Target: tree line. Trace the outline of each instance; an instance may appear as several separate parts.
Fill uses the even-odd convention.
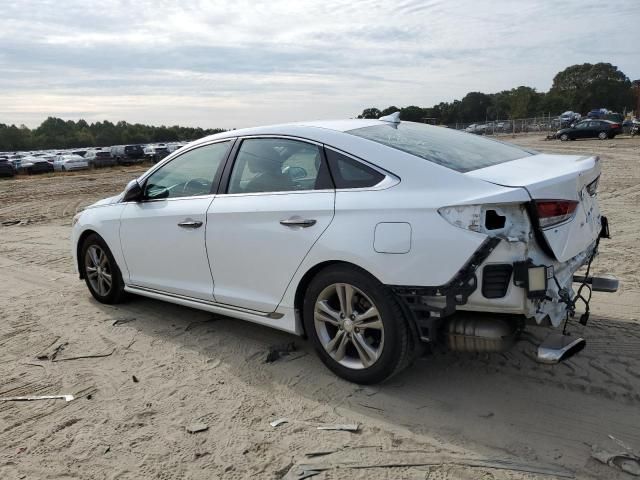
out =
[[[580,65],[573,65],[555,75],[552,86],[548,92],[537,92],[534,88],[522,86],[497,93],[487,94],[480,92],[469,92],[462,99],[451,102],[442,102],[431,107],[408,106],[404,107],[391,106],[381,110],[375,107],[366,108],[357,118],[377,118],[399,111],[401,120],[451,125],[457,123],[467,123],[490,120],[527,118],[546,115],[558,115],[563,112],[569,110],[584,114],[595,108],[606,108],[620,113],[640,108],[640,80],[631,81],[624,73],[610,63],[602,63],[592,64],[587,63]]]
[[[52,117],[48,117],[41,125],[34,129],[23,126],[0,124],[0,151],[12,151],[50,149],[61,149],[83,147],[104,147],[113,145],[132,144],[141,144],[158,142],[187,141],[193,140],[224,131],[223,129],[207,129],[177,126],[152,126],[140,124],[132,124],[122,121],[115,123],[107,121],[88,124],[85,120],[73,121]]]

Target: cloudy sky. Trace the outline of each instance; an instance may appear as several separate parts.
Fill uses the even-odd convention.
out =
[[[493,92],[524,84],[547,91],[555,73],[574,63],[606,61],[615,64],[632,79],[640,78],[640,55],[637,42],[640,11],[638,0],[605,1],[577,0],[406,0],[234,1],[104,0],[93,2],[70,0],[0,0],[0,122],[36,126],[49,115],[70,119],[104,120],[227,128],[296,120],[352,117],[368,106],[411,105],[427,106],[461,97],[470,90]]]

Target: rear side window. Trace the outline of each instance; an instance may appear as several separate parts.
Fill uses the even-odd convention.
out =
[[[384,179],[383,174],[358,161],[336,151],[326,148],[325,151],[326,155],[336,188],[341,189],[374,187]]]
[[[515,146],[484,138],[475,134],[461,132],[445,128],[410,122],[402,122],[396,125],[390,124],[377,125],[351,130],[346,132],[390,147],[416,156],[445,167],[463,173],[518,159],[532,155],[531,152]]]

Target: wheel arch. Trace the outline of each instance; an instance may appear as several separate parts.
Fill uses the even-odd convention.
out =
[[[102,238],[99,233],[91,229],[87,229],[83,231],[78,239],[76,246],[76,259],[78,268],[79,278],[84,280],[85,276],[84,273],[84,269],[81,265],[81,252],[82,246],[87,237],[89,237],[92,233]]]

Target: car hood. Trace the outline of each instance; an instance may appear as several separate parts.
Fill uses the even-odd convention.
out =
[[[123,193],[120,193],[120,194],[100,200],[91,205],[90,205],[86,208],[93,208],[111,205],[117,203],[122,199]]]

